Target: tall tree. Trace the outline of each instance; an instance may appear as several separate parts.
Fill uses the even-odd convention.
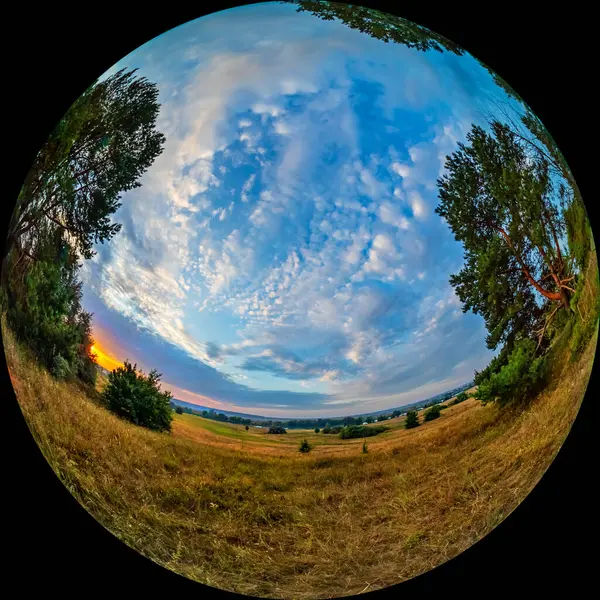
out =
[[[86,259],[93,255],[92,244],[110,239],[121,226],[111,222],[111,215],[120,207],[120,193],[140,186],[139,178],[162,151],[165,139],[162,133],[155,130],[155,122],[159,110],[157,86],[146,79],[135,75],[136,70],[127,71],[123,69],[103,81],[97,81],[75,102],[53,131],[50,137],[37,156],[20,192],[9,228],[4,257],[15,243],[30,253],[34,250],[39,228],[48,223],[52,223],[61,230],[74,248]]]
[[[467,136],[467,144],[460,143],[457,150],[445,161],[447,173],[438,180],[439,202],[436,213],[445,218],[457,241],[463,242],[466,263],[459,273],[451,276],[450,280],[463,304],[463,311],[471,310],[484,317],[488,331],[488,346],[493,349],[501,343],[512,343],[516,338],[531,336],[544,312],[544,303],[569,308],[566,261],[560,241],[565,232],[565,224],[558,207],[557,189],[548,173],[548,161],[543,157],[527,151],[526,145],[504,124],[493,121],[490,134],[475,124]]]

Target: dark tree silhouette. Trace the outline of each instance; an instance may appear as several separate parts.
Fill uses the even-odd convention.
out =
[[[314,16],[330,21],[337,19],[349,27],[358,30],[386,43],[393,42],[402,44],[410,48],[414,48],[422,51],[433,50],[440,52],[449,51],[458,55],[464,54],[464,50],[446,38],[415,23],[371,8],[342,3],[314,0],[283,0],[282,3],[298,5],[297,12],[309,12]]]
[[[5,256],[13,245],[18,244],[31,254],[34,250],[38,232],[41,226],[51,223],[62,231],[73,247],[85,258],[92,257],[92,244],[110,239],[121,226],[111,222],[111,215],[118,209],[121,192],[140,186],[139,178],[161,152],[165,137],[154,128],[159,109],[157,86],[131,71],[122,70],[103,81],[97,81],[75,102],[53,131],[50,137],[37,156],[20,192],[9,228]]]
[[[405,426],[406,429],[414,428],[420,425],[417,411],[411,410],[412,411],[408,411],[406,415]]]

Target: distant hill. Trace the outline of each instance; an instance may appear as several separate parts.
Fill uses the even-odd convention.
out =
[[[468,383],[420,401],[398,407],[397,410],[401,410],[404,412],[408,410],[422,408],[434,404],[440,403],[453,397],[459,393],[474,386],[474,381],[467,382]],[[363,413],[366,415],[375,415],[387,413],[396,409],[392,408],[370,413]]]
[[[388,414],[396,410],[400,410],[403,412],[413,409],[419,409],[429,405],[442,402],[473,386],[473,380],[463,385],[420,401],[394,408],[390,408],[372,412],[357,413],[349,416],[355,417],[362,416],[376,416],[382,414]],[[178,405],[190,409],[196,412],[209,411],[213,411],[216,413],[221,413],[227,416],[235,416],[256,421],[279,421],[283,422],[296,420],[295,418],[275,417],[267,417],[254,414],[237,412],[214,408],[187,402],[172,397],[171,404]],[[322,417],[322,419],[339,419],[342,417]]]
[[[214,408],[187,402],[174,398],[172,398],[170,403],[191,409],[197,412],[202,412],[203,410],[212,411],[230,416],[238,416],[244,418],[248,418],[257,421],[264,421],[273,420],[273,417],[266,417],[257,415],[219,409]]]

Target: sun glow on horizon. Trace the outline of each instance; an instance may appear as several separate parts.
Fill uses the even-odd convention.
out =
[[[91,347],[90,351],[96,355],[96,362],[102,367],[110,371],[111,371],[119,367],[123,366],[123,362],[114,357],[110,353],[99,348],[97,341]]]

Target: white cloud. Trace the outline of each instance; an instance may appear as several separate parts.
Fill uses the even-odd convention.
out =
[[[416,191],[411,191],[409,195],[409,200],[413,213],[416,218],[422,219],[426,217],[427,208],[426,204],[421,195]]]
[[[391,166],[392,170],[402,178],[406,178],[410,176],[411,170],[409,166],[405,164],[402,164],[398,162],[394,162]]]
[[[254,113],[262,115],[268,115],[272,117],[277,117],[283,114],[283,109],[277,106],[270,104],[260,103],[256,103],[250,108]]]
[[[391,225],[399,229],[405,230],[409,228],[410,224],[407,218],[401,214],[399,205],[386,201],[379,206],[379,217],[383,223]]]
[[[289,126],[286,122],[280,120],[275,123],[275,127],[274,128],[276,133],[280,135],[289,135],[293,132]]]

